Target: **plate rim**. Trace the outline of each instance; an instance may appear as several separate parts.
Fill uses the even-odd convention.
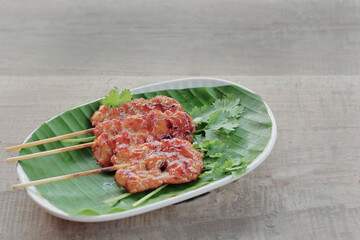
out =
[[[247,172],[236,178],[229,176],[213,182],[201,187],[174,197],[140,207],[121,212],[90,216],[77,215],[77,216],[70,215],[51,204],[37,192],[36,188],[33,186],[25,188],[26,192],[31,199],[42,208],[52,215],[67,220],[79,222],[100,222],[116,220],[141,214],[175,204],[198,196],[215,189],[235,181],[251,172],[263,162],[268,156],[272,150],[275,144],[277,136],[277,127],[275,118],[270,108],[264,100],[263,100],[272,123],[272,127],[271,136],[267,144],[262,153],[248,165]],[[135,93],[146,92],[150,92],[151,90],[143,90],[141,89],[157,88],[157,90],[168,89],[180,89],[175,87],[170,88],[165,86],[171,85],[175,86],[180,83],[186,83],[192,86],[187,88],[200,87],[205,87],[204,83],[214,86],[234,85],[253,93],[253,91],[243,86],[230,81],[218,78],[204,77],[186,77],[188,78],[183,78],[156,83],[147,85],[132,89],[130,90]],[[30,181],[18,161],[16,166],[17,170],[18,178],[21,183],[29,182]],[[27,136],[23,143],[25,143],[42,124]],[[60,113],[44,122],[46,123],[64,113]],[[87,103],[74,107],[75,108],[80,107],[89,103]]]

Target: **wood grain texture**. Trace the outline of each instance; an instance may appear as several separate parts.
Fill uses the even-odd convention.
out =
[[[360,148],[360,68],[360,0],[271,0],[267,1],[231,0],[160,1],[156,0],[141,1],[109,0],[47,1],[43,0],[15,1],[0,1],[0,143],[1,150],[0,173],[0,239],[243,239],[358,239],[360,235],[360,194],[359,190]],[[59,219],[48,214],[31,201],[23,191],[11,191],[11,185],[17,183],[15,164],[5,163],[6,158],[16,156],[15,152],[5,154],[5,148],[22,142],[28,134],[47,119],[73,107],[101,97],[114,86],[131,88],[176,78],[180,75],[222,76],[247,87],[262,95],[273,111],[278,124],[278,138],[274,151],[262,165],[243,179],[190,201],[131,218],[104,223],[75,223]],[[284,77],[262,77],[268,75],[280,75]],[[339,75],[332,77],[323,77],[319,75]],[[298,77],[301,75],[313,75],[313,77]]]
[[[61,76],[43,77],[0,77],[1,138],[0,145],[2,149],[0,165],[0,239],[175,239],[355,239],[360,235],[360,194],[359,190],[360,148],[360,77],[258,77],[218,76],[245,86],[262,95],[273,111],[278,125],[278,138],[275,148],[267,160],[253,172],[236,182],[202,196],[193,200],[134,217],[103,223],[76,223],[59,219],[48,214],[31,201],[23,191],[11,191],[11,185],[17,182],[15,164],[5,163],[7,157],[15,156],[17,153],[5,153],[5,147],[19,143],[35,128],[47,119],[68,109],[102,96],[115,85],[130,88],[174,78],[169,76],[155,77],[147,76],[131,77],[97,76],[68,77]]]
[[[0,10],[0,75],[4,76],[15,75],[19,76],[62,75],[128,75],[132,76],[147,75],[327,75],[360,75],[360,0],[271,0],[267,1],[233,0],[220,1],[216,0],[173,1],[147,0],[138,1],[120,0],[104,0],[53,1],[41,0],[18,1],[2,0]]]

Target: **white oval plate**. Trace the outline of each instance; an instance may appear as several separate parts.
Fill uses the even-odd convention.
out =
[[[272,131],[270,140],[264,150],[247,168],[247,172],[236,178],[229,176],[194,190],[165,200],[122,212],[93,216],[72,216],[59,209],[52,205],[45,199],[39,195],[34,186],[28,187],[25,189],[28,195],[41,207],[51,214],[58,217],[69,220],[83,222],[98,222],[114,220],[128,217],[140,214],[154,210],[180,202],[198,196],[207,192],[225,185],[234,181],[244,176],[253,170],[263,162],[270,153],[276,141],[277,131],[276,123],[273,114],[267,104],[265,103],[269,115],[272,122]],[[173,89],[193,88],[200,87],[213,87],[227,85],[235,85],[248,91],[252,92],[252,91],[240,85],[225,80],[213,78],[206,78],[203,77],[199,78],[187,78],[169,81],[145,86],[137,88],[131,90],[133,94],[135,94],[160,90]],[[17,164],[17,170],[19,179],[21,183],[29,182],[29,180],[22,168],[20,164]],[[30,138],[33,133],[31,133],[24,142],[25,142]]]

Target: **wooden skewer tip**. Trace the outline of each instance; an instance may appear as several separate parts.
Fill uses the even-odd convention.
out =
[[[66,134],[59,136],[54,137],[40,140],[23,144],[18,145],[14,146],[8,147],[6,149],[7,152],[16,150],[33,146],[38,146],[36,145],[44,144],[60,140],[64,139],[81,135],[93,132],[94,128],[89,128],[91,129],[82,130],[77,132]]]
[[[128,164],[116,165],[109,167],[102,168],[76,173],[70,174],[54,177],[28,182],[26,183],[16,184],[12,186],[12,189],[16,189],[25,188],[31,186],[55,182],[59,181],[64,180],[85,176],[102,173],[107,173],[115,171],[121,168],[125,168],[130,166],[131,165],[129,162]]]
[[[27,159],[45,156],[54,154],[59,153],[66,152],[74,150],[77,150],[93,146],[94,142],[89,142],[91,143],[86,143],[72,146],[56,149],[42,152],[25,155],[14,157],[6,159],[6,162],[10,162],[19,161]]]

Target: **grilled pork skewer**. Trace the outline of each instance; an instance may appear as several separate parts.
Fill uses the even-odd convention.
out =
[[[150,112],[152,110],[158,110],[162,112],[169,111],[173,112],[180,111],[184,111],[184,110],[180,103],[173,99],[169,97],[163,96],[157,96],[149,100],[141,99],[133,99],[132,101],[122,104],[116,108],[103,105],[99,107],[99,110],[95,112],[91,118],[91,122],[93,126],[106,120],[117,119],[125,118],[129,116],[134,115]],[[94,128],[90,128],[92,129],[83,130],[76,132],[32,142],[9,147],[5,149],[7,152],[29,147],[48,143],[81,135],[93,132]]]
[[[179,102],[176,101],[176,100],[166,96],[156,96],[150,100],[146,100],[142,98],[138,99],[133,99],[132,101],[122,104],[118,107],[111,107],[104,105],[100,106],[99,110],[94,113],[90,120],[93,126],[96,126],[97,124],[106,120],[109,120],[121,118],[125,118],[132,115],[143,114],[147,113],[153,110],[157,110],[163,112],[168,111],[175,112],[180,111],[184,111],[184,109]]]
[[[132,146],[120,145],[116,148],[115,153],[111,159],[111,160],[115,166],[124,164],[131,163],[129,167],[117,170],[115,177],[116,182],[126,189],[129,193],[135,193],[156,188],[164,184],[177,184],[190,182],[198,178],[202,171],[203,167],[203,162],[202,160],[203,154],[194,149],[190,142],[182,139],[174,138],[175,139],[168,140],[156,141]]]
[[[165,139],[180,138],[192,142],[193,140],[191,136],[195,131],[195,124],[189,115],[184,112],[174,112],[166,111],[163,113],[157,110],[153,110],[146,114],[133,116],[123,119],[117,119],[101,122],[95,128],[94,133],[97,138],[94,142],[95,143],[92,147],[94,154],[94,156],[100,166],[103,167],[111,166],[113,164],[110,160],[116,147],[123,144],[128,145],[133,145],[142,144],[147,142],[158,141]]]
[[[118,165],[105,168],[96,169],[82,172],[64,175],[55,177],[38,180],[20,184],[16,184],[11,187],[15,189],[25,188],[29,186],[33,186],[38,185],[55,182],[74,178],[91,175],[101,173],[106,173],[118,170],[118,169],[123,168],[130,166],[130,164],[125,164],[121,165]]]
[[[98,169],[40,180],[12,186],[14,189],[47,183],[105,172],[116,171],[115,180],[129,192],[134,193],[156,188],[164,184],[176,184],[189,182],[197,179],[201,173],[203,166],[202,158],[203,154],[194,149],[189,141],[193,140],[191,136],[195,131],[195,124],[189,115],[185,113],[183,108],[176,100],[163,96],[157,96],[150,100],[136,99],[128,103],[123,104],[115,109],[107,106],[102,106],[94,114],[91,119],[92,124],[95,128],[35,142],[14,147],[10,150],[41,144],[87,133],[93,132],[96,137],[94,142],[17,157],[8,159],[6,161],[16,161],[89,147],[92,147],[95,158],[103,169]]]
[[[133,145],[163,139],[170,139],[175,137],[192,141],[191,134],[195,133],[195,124],[189,115],[184,112],[174,112],[166,111],[163,113],[157,110],[153,110],[145,114],[140,114],[128,117],[124,119],[116,119],[102,122],[97,125],[94,130],[94,133],[97,138],[94,142],[88,143],[52,150],[31,154],[11,158],[7,158],[7,162],[18,161],[38,157],[90,147],[92,147],[96,159],[101,167],[112,166],[110,159],[116,146],[122,144],[128,144]]]
[[[156,188],[164,184],[176,184],[189,182],[197,179],[201,173],[203,166],[202,158],[203,154],[194,149],[189,141],[175,138],[175,139],[158,141],[132,146],[121,145],[117,147],[116,153],[111,160],[114,164],[114,166],[61,176],[38,180],[26,183],[13,185],[13,189],[24,188],[30,186],[43,184],[95,174],[102,173],[107,173],[113,171],[117,171],[115,175],[115,181],[131,193],[141,192],[150,189]]]

